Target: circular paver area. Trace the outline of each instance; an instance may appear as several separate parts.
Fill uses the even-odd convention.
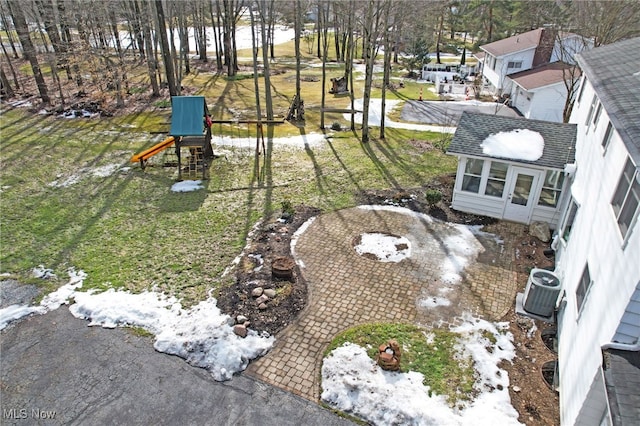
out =
[[[472,232],[468,227],[436,221],[427,216],[403,208],[362,206],[324,214],[316,218],[296,240],[294,256],[307,282],[309,295],[307,306],[296,320],[276,336],[274,348],[264,357],[253,362],[247,370],[249,374],[314,401],[319,400],[320,388],[319,379],[323,352],[333,337],[340,332],[355,325],[372,322],[407,322],[430,326],[444,326],[456,323],[464,312],[488,319],[497,319],[504,315],[514,300],[516,289],[516,274],[504,266],[506,248],[490,235]],[[385,262],[370,256],[362,256],[354,248],[354,241],[361,241],[362,234],[381,234],[395,236],[408,240],[411,250],[407,257],[396,262]]]

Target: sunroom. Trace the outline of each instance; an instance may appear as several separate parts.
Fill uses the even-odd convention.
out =
[[[458,157],[458,165],[451,208],[462,211],[527,224],[537,221],[547,222],[554,230],[560,217],[563,194],[567,191],[574,168],[575,157],[576,125],[465,112],[461,118],[447,153]]]

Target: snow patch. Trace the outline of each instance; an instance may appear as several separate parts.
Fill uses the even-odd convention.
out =
[[[176,192],[189,192],[198,190],[203,188],[201,180],[194,180],[196,181],[189,180],[178,182],[172,185],[171,191]]]
[[[440,306],[450,306],[451,304],[450,300],[447,299],[442,297],[427,297],[429,298],[424,298],[419,300],[418,303],[419,306],[427,308],[434,308]]]
[[[74,294],[75,303],[69,308],[75,317],[91,320],[89,325],[98,325],[108,328],[119,326],[135,326],[144,328],[157,336],[153,347],[158,351],[182,357],[192,365],[207,369],[216,381],[230,380],[233,374],[246,368],[250,360],[265,354],[273,346],[274,338],[266,333],[261,334],[251,329],[245,338],[237,337],[229,323],[229,317],[221,313],[216,304],[216,299],[210,298],[187,310],[183,309],[175,298],[152,292],[136,294],[111,289],[103,293],[79,292]]]
[[[516,129],[511,131],[492,134],[485,138],[481,144],[484,154],[494,157],[532,161],[536,161],[542,156],[544,147],[544,139],[540,133],[526,129]]]
[[[466,315],[462,325],[451,330],[460,334],[459,349],[472,358],[478,374],[478,379],[475,386],[479,394],[472,402],[456,404],[452,409],[444,397],[430,392],[429,387],[422,385],[423,375],[416,372],[401,373],[384,371],[369,358],[365,349],[352,343],[347,343],[331,352],[324,360],[322,368],[322,390],[321,399],[336,409],[356,415],[375,425],[402,424],[427,425],[519,425],[517,411],[512,407],[508,391],[509,380],[507,372],[496,366],[503,360],[511,360],[515,355],[511,334],[502,332],[508,323],[495,324]],[[493,336],[491,341],[487,335]],[[425,338],[431,337],[426,333]]]
[[[368,254],[373,254],[380,262],[399,262],[404,259],[410,257],[411,253],[411,244],[407,238],[380,233],[365,233],[360,236],[360,243],[355,248],[356,252],[361,255]]]
[[[310,134],[295,136],[273,138],[271,141],[274,146],[293,146],[303,148],[306,146],[322,146],[326,140],[326,135],[318,133],[310,133]],[[220,146],[249,149],[256,149],[256,137],[241,137],[219,136],[214,136],[211,140],[214,145]]]

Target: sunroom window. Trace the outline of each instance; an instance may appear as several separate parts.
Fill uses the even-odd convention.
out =
[[[461,190],[469,192],[478,193],[479,191],[484,160],[480,159],[467,158],[465,168]]]
[[[506,163],[492,161],[485,191],[485,195],[497,197],[502,197],[504,191],[506,180],[507,173],[509,165]]]
[[[638,181],[638,173],[630,158],[628,158],[613,198],[611,204],[620,230],[623,238],[626,238],[634,218],[638,213],[638,207],[640,203],[640,184]]]
[[[551,207],[557,207],[560,197],[564,180],[564,173],[560,170],[548,170],[546,173],[538,204],[542,206]]]

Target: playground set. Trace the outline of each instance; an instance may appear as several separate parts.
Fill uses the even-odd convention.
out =
[[[143,170],[150,158],[164,151],[175,144],[175,159],[165,161],[165,165],[178,165],[178,180],[182,180],[185,171],[189,177],[201,175],[203,179],[208,179],[210,162],[214,157],[211,141],[211,128],[212,122],[204,96],[174,96],[171,100],[172,107],[171,128],[168,137],[161,142],[133,156],[130,162],[139,162]],[[182,148],[188,148],[188,154],[184,155]],[[183,156],[186,162],[183,168]]]

